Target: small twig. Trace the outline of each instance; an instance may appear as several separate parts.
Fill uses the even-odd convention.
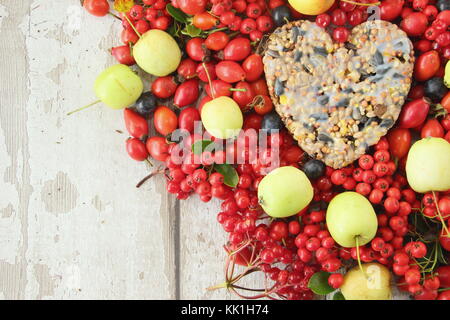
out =
[[[368,6],[366,7],[374,6],[378,6],[382,3],[381,2],[369,3],[362,3],[356,2],[349,0],[340,0],[343,2],[350,3],[348,4],[353,4],[359,6]]]
[[[446,223],[440,211],[439,206],[438,204],[436,195],[434,191],[432,191],[433,197],[437,211],[439,217],[441,221],[443,229],[445,230],[447,237],[450,235],[449,231],[446,225]]]
[[[145,160],[152,168],[154,166],[152,162],[147,158]]]
[[[136,186],[136,188],[140,188],[143,184],[154,176],[158,174],[162,173],[161,168],[158,168],[158,169],[154,171],[147,176],[142,179]]]
[[[72,111],[67,113],[67,116],[69,116],[75,113],[89,108],[103,101],[99,100],[96,100],[98,101],[95,101],[87,105]]]
[[[126,19],[134,31],[138,36],[140,38],[142,38],[142,35],[138,32],[136,28],[129,18],[127,14],[125,13],[124,15]]]
[[[228,282],[223,282],[223,283],[213,286],[207,288],[206,290],[211,291],[218,290],[216,289],[228,288],[229,286]]]
[[[266,292],[266,289],[257,289],[247,288],[236,285],[233,284],[232,286],[233,288],[243,290],[257,292]]]
[[[108,14],[117,19],[121,21],[123,20],[118,16],[115,14],[111,12],[108,13]]]

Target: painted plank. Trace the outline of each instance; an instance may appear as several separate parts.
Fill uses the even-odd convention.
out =
[[[29,200],[32,190],[29,179],[30,173],[30,168],[28,164],[29,152],[27,148],[28,138],[26,134],[27,126],[27,113],[25,108],[27,101],[27,65],[25,53],[25,37],[18,28],[16,22],[22,20],[29,10],[30,1],[24,1],[20,3],[0,4],[0,39],[14,39],[14,41],[0,41],[0,51],[2,58],[2,72],[0,88],[1,105],[0,110],[0,170],[1,174],[0,195],[0,248],[0,298],[20,298],[24,296],[26,280],[23,276],[27,270],[27,262],[26,253],[28,245],[28,212]]]

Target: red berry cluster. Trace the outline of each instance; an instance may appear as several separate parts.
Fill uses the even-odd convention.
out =
[[[400,277],[397,282],[399,289],[410,293],[418,300],[435,300],[438,296],[438,290],[440,286],[440,278],[436,275],[432,275],[423,277],[419,266],[416,262],[416,259],[422,258],[426,255],[427,249],[424,243],[420,242],[409,242],[404,248],[404,249],[396,253],[393,258],[393,264],[392,269],[394,273]]]
[[[444,220],[448,220],[450,217],[450,199],[447,192],[441,193],[442,195],[442,196],[438,192],[433,193],[426,193],[422,199],[422,206],[424,215],[430,218],[439,220],[438,209],[440,214]]]
[[[265,79],[258,41],[275,27],[302,16],[282,0],[172,0],[171,5],[189,16],[189,24],[201,30],[201,36],[183,38],[185,56],[174,74],[155,79],[142,101],[124,111],[125,124],[130,136],[126,143],[128,153],[134,160],[145,161],[149,156],[164,164],[164,168],[153,173],[163,173],[167,181],[167,191],[181,200],[196,194],[206,203],[214,197],[222,201],[217,220],[228,234],[226,270],[226,284],[228,289],[245,298],[313,299],[308,283],[311,276],[321,270],[331,273],[327,283],[337,290],[345,280],[338,270],[359,260],[363,262],[378,262],[389,267],[398,278],[398,286],[418,299],[450,299],[450,266],[435,268],[438,245],[449,252],[450,191],[419,195],[409,187],[405,175],[406,158],[414,136],[445,138],[450,143],[450,95],[442,80],[446,60],[450,58],[450,10],[443,10],[444,1],[424,0],[382,0],[380,6],[382,20],[400,21],[400,27],[411,37],[418,52],[414,75],[415,81],[396,126],[360,159],[350,166],[337,170],[328,167],[311,181],[314,189],[313,202],[300,213],[287,219],[270,219],[259,206],[257,192],[259,183],[276,161],[277,166],[295,166],[306,170],[305,155],[287,131],[269,134],[265,146],[250,146],[245,135],[262,128],[264,118],[274,113]],[[379,226],[376,237],[367,245],[344,249],[334,241],[326,227],[325,216],[327,206],[334,196],[346,190],[355,191],[368,198],[375,208]],[[195,154],[191,150],[193,144],[203,139],[194,130],[204,104],[219,96],[228,96],[238,103],[244,114],[244,137],[239,137],[229,146]],[[164,0],[145,0],[136,4],[126,15],[121,15],[124,28],[121,35],[124,45],[111,50],[120,63],[131,65],[135,63],[130,48],[138,39],[138,34],[154,28],[166,30],[172,21]],[[318,25],[329,30],[336,42],[347,42],[352,27],[368,20],[367,7],[377,0],[357,0],[353,1],[336,1],[329,11],[314,18]],[[263,293],[249,298],[240,292],[245,289],[236,282],[254,271],[263,271],[270,281]],[[235,166],[238,184],[232,186],[216,166],[242,157],[246,162]],[[107,0],[85,0],[84,5],[91,13],[101,16],[110,12]],[[416,217],[424,218],[434,232],[433,240],[418,231]],[[190,133],[182,146],[171,141],[171,135],[178,128]],[[243,274],[233,275],[235,264],[243,266]],[[280,149],[280,161],[270,150],[271,145]],[[221,141],[211,138],[212,143],[219,145]],[[150,136],[150,127],[158,134]],[[173,101],[174,108],[166,107]]]
[[[356,3],[364,4],[366,5],[356,5],[355,3],[339,1],[327,12],[316,16],[316,24],[323,28],[327,28],[331,27],[333,39],[337,42],[341,42],[342,43],[347,41],[350,34],[349,28],[353,27],[367,21],[369,16],[367,10],[367,5],[378,1],[356,1]]]
[[[450,31],[447,30],[450,25],[450,10],[439,12],[438,9],[427,0],[415,0],[408,6],[403,7],[400,14],[402,18],[401,27],[409,36],[420,37],[420,39],[415,42],[415,48],[423,53],[432,50],[437,50],[444,58],[449,59],[450,57]]]
[[[308,287],[308,282],[311,276],[319,270],[319,265],[309,264],[297,258],[297,241],[295,237],[300,231],[301,226],[298,220],[287,222],[279,220],[268,223],[256,222],[265,218],[260,210],[239,212],[235,200],[229,199],[222,203],[222,211],[218,216],[218,220],[222,225],[225,231],[230,232],[228,248],[235,248],[240,247],[240,257],[245,259],[245,266],[263,271],[274,283],[267,293],[261,296],[270,296],[274,294],[289,299],[304,300],[313,298],[313,294]]]
[[[268,12],[265,1],[261,0],[248,1],[242,0],[230,1],[232,0],[213,0],[211,3],[211,8],[209,12],[205,11],[196,11],[193,20],[194,26],[203,30],[208,30],[214,27],[219,29],[223,28],[227,28],[232,31],[238,31],[242,34],[248,35],[252,41],[257,41],[261,39],[263,34],[273,29],[273,22]],[[184,1],[172,1],[173,5],[180,8],[185,12],[186,9],[191,12],[191,10],[179,6]]]

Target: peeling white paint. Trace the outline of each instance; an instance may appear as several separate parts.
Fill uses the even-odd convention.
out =
[[[83,8],[81,6],[77,5],[71,5],[67,7],[66,14],[66,23],[64,23],[63,28],[64,32],[69,36],[78,34],[80,32],[82,25]]]
[[[80,268],[79,266],[74,264],[75,265],[70,265],[66,267],[64,277],[65,281],[64,282],[64,286],[70,290],[78,291],[81,287],[81,273]]]
[[[8,10],[7,12],[6,6],[4,6],[0,4],[0,27],[1,29],[3,19],[7,18],[9,15]]]
[[[64,213],[68,213],[76,207],[79,194],[77,190],[75,185],[71,182],[67,174],[62,172],[58,172],[55,179],[53,180],[46,181],[43,186],[41,193],[42,201],[44,202],[45,206],[47,212],[51,212],[57,214]]]
[[[20,220],[17,216],[13,216],[6,218],[1,218],[0,221],[0,261],[3,261],[12,264],[16,262],[17,253],[20,247],[21,241],[21,225]]]
[[[7,182],[5,176],[8,168],[12,167],[12,160],[10,155],[7,150],[6,145],[5,136],[3,132],[3,129],[0,125],[0,153],[1,157],[0,164],[0,181],[3,181],[1,190],[0,203],[0,208],[7,208],[10,204],[13,208],[17,206],[19,201],[18,196],[17,190],[13,183]],[[1,260],[1,253],[0,258]]]

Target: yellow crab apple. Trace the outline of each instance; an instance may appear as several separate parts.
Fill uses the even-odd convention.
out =
[[[222,96],[206,103],[203,107],[201,113],[201,119],[206,130],[214,137],[222,139],[228,139],[237,137],[243,126],[243,114],[238,104],[232,99],[230,97]]]
[[[367,198],[356,192],[344,192],[333,198],[328,207],[326,215],[326,220],[329,232],[335,241],[343,247],[354,247],[364,245],[371,241],[376,235],[378,224],[377,218],[374,210]]]
[[[334,4],[335,0],[289,0],[289,4],[297,11],[303,14],[308,15],[318,15],[323,13],[330,9],[333,4]]]
[[[450,143],[441,138],[429,137],[420,140],[413,144],[408,154],[406,168],[407,179],[409,184],[416,192],[423,193],[434,191],[445,191],[450,189]]]
[[[383,265],[376,263],[368,263],[362,265],[362,269],[355,267],[347,272],[344,277],[344,281],[340,289],[346,300],[392,300],[392,295],[391,286],[390,284],[392,276],[388,269]]]
[[[181,59],[181,51],[177,43],[171,35],[161,30],[153,29],[143,34],[142,36],[133,48],[133,55],[139,67],[148,73],[157,76],[165,76],[175,71],[180,63]]]
[[[305,208],[313,200],[313,188],[308,178],[304,172],[292,166],[286,166],[275,169],[263,178],[260,183],[258,189],[258,196],[259,202],[266,213],[270,216],[276,218],[285,218],[296,214]]]

